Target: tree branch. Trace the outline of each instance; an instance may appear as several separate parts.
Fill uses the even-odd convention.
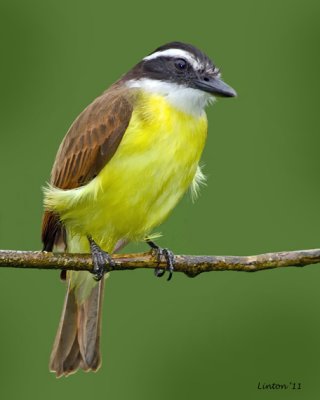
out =
[[[289,267],[301,267],[313,264],[320,263],[320,249],[284,252],[269,253],[251,256],[197,256],[175,255],[175,271],[184,273],[190,277],[194,277],[203,272],[216,271],[236,271],[253,272],[276,268]],[[44,269],[66,270],[87,271],[92,272],[93,267],[91,255],[82,254],[62,254],[43,252],[0,250],[0,267]],[[164,258],[159,264],[154,254],[150,253],[136,253],[134,254],[114,254],[113,258],[115,262],[115,266],[111,270],[131,270],[141,268],[153,269],[167,267]]]

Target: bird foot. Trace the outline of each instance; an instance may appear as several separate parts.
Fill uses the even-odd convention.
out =
[[[106,272],[110,271],[114,268],[115,264],[114,261],[110,255],[106,252],[101,249],[91,237],[88,237],[93,263],[93,272],[94,278],[96,281],[100,281],[103,277]]]
[[[168,276],[167,281],[170,281],[173,275],[175,260],[175,258],[173,252],[166,248],[162,248],[153,242],[149,240],[146,240],[146,243],[151,247],[153,255],[157,258],[157,262],[159,263],[161,262],[161,258],[164,257],[166,261],[167,265],[166,269],[158,268],[157,267],[154,271],[156,277],[162,277],[165,273],[167,271],[169,272]]]

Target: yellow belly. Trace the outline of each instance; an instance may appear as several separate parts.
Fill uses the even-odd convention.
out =
[[[205,113],[199,117],[188,115],[170,106],[162,96],[143,94],[137,101],[130,123],[114,156],[93,181],[81,188],[64,191],[53,189],[47,191],[45,202],[49,208],[59,213],[69,231],[81,236],[90,235],[105,249],[111,251],[118,239],[140,240],[165,219],[191,184],[194,178],[206,138],[207,128],[207,121]]]

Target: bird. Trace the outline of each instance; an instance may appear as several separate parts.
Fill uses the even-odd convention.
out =
[[[145,241],[159,255],[165,257],[170,278],[174,269],[174,255],[169,249],[162,249],[152,240],[152,230],[164,221],[190,187],[194,195],[205,178],[199,163],[207,135],[207,124],[206,107],[218,97],[236,97],[236,91],[221,79],[220,71],[205,53],[193,45],[181,42],[170,42],[159,47],[145,57],[100,95],[75,119],[61,143],[54,162],[49,182],[44,188],[44,212],[42,222],[42,234],[43,250],[48,251],[92,254],[94,273],[70,271],[60,274],[67,284],[67,291],[60,321],[50,358],[49,369],[58,377],[70,375],[80,369],[87,371],[97,371],[101,364],[100,344],[101,328],[101,313],[107,266],[113,266],[112,255],[130,242]],[[157,270],[156,275],[161,276],[165,270]]]

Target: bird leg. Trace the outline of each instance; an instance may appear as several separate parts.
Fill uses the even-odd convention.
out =
[[[157,277],[162,277],[167,269],[169,273],[167,280],[167,281],[171,280],[173,273],[174,269],[175,259],[173,252],[166,248],[162,248],[160,247],[152,241],[148,239],[146,239],[146,243],[150,246],[157,258],[157,262],[160,263],[161,261],[161,257],[163,256],[167,262],[167,266],[165,270],[163,269],[157,268],[153,271]]]
[[[111,256],[106,252],[101,249],[92,238],[91,236],[88,236],[93,263],[93,271],[94,279],[97,281],[101,280],[105,273],[110,270],[111,271],[115,265],[115,264]]]

